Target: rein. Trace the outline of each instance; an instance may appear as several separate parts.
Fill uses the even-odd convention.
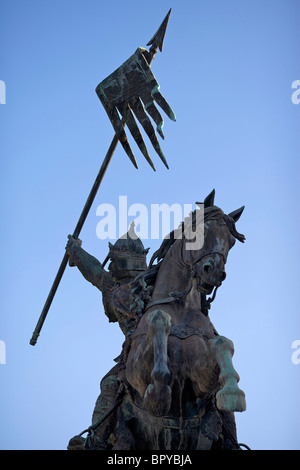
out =
[[[200,276],[196,272],[195,267],[203,258],[212,254],[216,254],[220,255],[223,259],[224,263],[225,266],[226,262],[226,258],[222,252],[218,250],[213,249],[209,252],[206,252],[201,254],[196,260],[190,262],[190,264],[185,263],[182,252],[181,251],[182,260],[183,264],[190,269],[191,273],[191,278],[196,277],[197,277],[199,282],[199,280]],[[207,316],[208,315],[208,311],[211,307],[211,304],[215,299],[217,291],[221,284],[217,286],[215,286],[212,297],[206,300],[206,295],[202,293],[200,289],[199,283],[198,281],[198,285],[197,290],[201,292],[201,300],[203,301],[204,309],[206,311],[202,312]],[[190,259],[191,257],[191,252],[190,254]]]

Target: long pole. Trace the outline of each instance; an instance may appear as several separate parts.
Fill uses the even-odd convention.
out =
[[[73,238],[78,238],[85,221],[96,195],[111,159],[118,143],[118,137],[115,135],[108,150],[88,197],[73,234]],[[68,262],[69,256],[66,251],[65,253],[57,273],[42,311],[37,323],[31,339],[30,343],[33,347],[36,343],[44,322],[60,282]]]

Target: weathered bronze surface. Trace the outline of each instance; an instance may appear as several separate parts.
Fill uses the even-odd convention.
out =
[[[238,232],[235,225],[243,211],[244,207],[227,214],[214,204],[215,191],[211,192],[204,201],[204,245],[196,249],[189,249],[184,229],[188,226],[194,231],[199,230],[197,210],[184,220],[180,229],[183,237],[177,237],[175,230],[164,240],[159,250],[153,254],[148,267],[146,261],[147,250],[134,232],[134,226],[113,245],[109,243],[108,270],[94,257],[84,250],[78,237],[116,146],[120,142],[133,164],[137,166],[124,129],[126,124],[148,163],[155,169],[135,119],[139,121],[164,164],[168,167],[148,114],[156,124],[158,134],[163,138],[163,119],[155,104],[157,103],[171,119],[175,120],[174,112],[159,91],[159,85],[150,68],[154,56],[162,47],[170,11],[149,44],[151,49],[139,48],[125,63],[98,85],[96,90],[116,133],[99,172],[73,234],[69,236],[64,257],[30,342],[35,344],[68,261],[70,266],[76,266],[85,278],[101,291],[105,313],[111,323],[117,321],[125,337],[121,353],[115,360],[116,364],[101,380],[101,391],[96,403],[90,427],[70,440],[68,449],[123,450],[211,450],[240,449],[237,439],[234,413],[244,411],[246,407],[244,392],[238,388],[239,377],[232,364],[233,342],[218,334],[210,320],[208,313],[217,291],[226,277],[225,266],[228,254],[237,239],[243,243],[246,237]]]
[[[244,411],[246,407],[244,393],[238,386],[239,377],[232,364],[233,344],[230,340],[218,334],[208,316],[209,295],[220,286],[225,278],[225,267],[228,253],[237,239],[243,243],[245,237],[237,232],[235,225],[244,207],[227,215],[218,207],[214,206],[214,191],[204,201],[205,238],[203,247],[198,250],[187,250],[185,238],[167,237],[147,268],[145,264],[146,251],[134,232],[134,226],[130,228],[127,238],[120,239],[114,246],[110,245],[110,264],[108,273],[97,260],[82,249],[79,242],[70,237],[66,248],[72,264],[77,266],[85,277],[101,290],[106,314],[110,320],[118,322],[125,336],[121,355],[116,359],[117,365],[101,380],[101,394],[97,400],[87,437],[76,436],[70,440],[68,449],[157,450],[191,450],[238,449],[234,413]],[[184,223],[197,224],[194,211]]]
[[[150,67],[155,54],[158,50],[162,51],[164,38],[171,10],[170,10],[159,29],[147,45],[153,44],[149,51],[143,48],[139,47],[132,56],[115,71],[99,84],[96,89],[97,94],[107,113],[115,131],[123,147],[133,164],[137,167],[137,164],[120,119],[118,113],[120,112],[142,153],[150,165],[155,170],[154,165],[149,155],[141,133],[136,123],[134,116],[135,115],[147,134],[155,150],[167,168],[169,167],[159,144],[156,134],[148,115],[153,119],[157,126],[157,131],[164,140],[164,135],[162,130],[164,122],[162,117],[155,105],[155,102],[159,105],[171,120],[176,120],[173,110],[159,91],[160,87]]]

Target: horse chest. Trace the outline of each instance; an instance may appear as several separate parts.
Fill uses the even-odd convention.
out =
[[[183,325],[177,325],[171,329],[168,341],[168,366],[171,372],[171,375],[181,382],[193,378],[196,368],[198,373],[203,371],[214,370],[216,364],[209,347],[209,340],[211,336],[209,331],[201,330]]]

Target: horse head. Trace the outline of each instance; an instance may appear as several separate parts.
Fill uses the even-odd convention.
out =
[[[189,265],[194,276],[198,277],[198,289],[204,294],[210,294],[215,287],[219,287],[226,277],[225,266],[228,254],[237,239],[241,242],[245,241],[245,236],[237,232],[235,225],[244,210],[244,206],[234,211],[229,214],[225,214],[220,208],[214,205],[214,201],[215,191],[213,190],[206,198],[203,204],[195,203],[201,207],[204,207],[204,217],[197,217],[197,213],[202,211],[196,210],[191,214],[189,222],[192,226],[193,233],[197,233],[197,230],[204,230],[203,244],[200,249],[187,249],[187,239],[185,242],[185,248],[183,252],[183,261]]]

